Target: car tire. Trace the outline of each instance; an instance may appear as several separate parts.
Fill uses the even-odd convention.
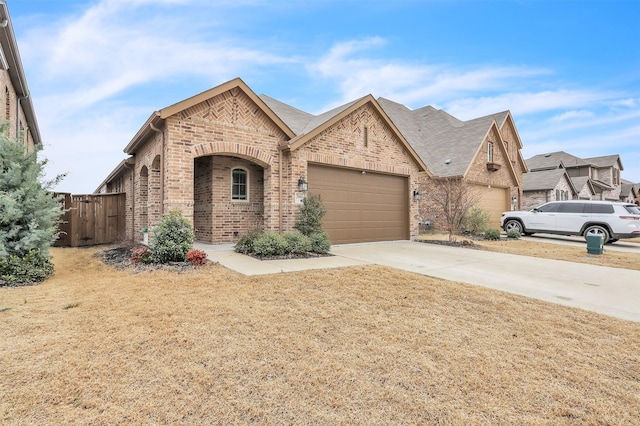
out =
[[[588,235],[602,235],[603,237],[603,243],[607,243],[609,240],[609,234],[608,230],[604,227],[599,225],[591,225],[586,228],[583,234],[584,238],[586,239]]]
[[[503,227],[503,228],[505,232],[516,231],[520,233],[520,234],[524,234],[524,230],[523,226],[519,221],[514,219],[511,219],[506,221]]]

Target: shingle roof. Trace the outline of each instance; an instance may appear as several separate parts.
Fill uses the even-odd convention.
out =
[[[566,179],[568,178],[564,169],[552,169],[548,170],[542,170],[530,172],[523,175],[523,191],[531,191],[550,190],[554,189],[563,178]]]
[[[570,177],[571,181],[576,189],[577,193],[580,193],[585,186],[588,186],[588,189],[591,194],[595,194],[595,190],[593,186],[593,181],[587,176],[580,176],[578,177]]]
[[[615,166],[616,162],[620,162],[621,169],[623,169],[620,159],[619,155],[616,154],[612,155],[602,156],[587,158],[583,159],[597,167],[610,167]]]
[[[316,116],[305,112],[263,94],[259,96],[271,110],[283,120],[291,130],[295,132],[297,136],[307,133],[344,111],[354,104],[360,101],[361,98],[335,108],[322,114]]]
[[[305,127],[314,117],[313,115],[300,110],[263,94],[259,96],[275,114],[279,116],[296,135],[300,135]]]
[[[384,98],[377,98],[378,103],[398,128],[420,156],[433,174],[440,176],[459,176],[464,174],[475,156],[479,146],[495,119],[501,124],[508,115],[506,111],[467,121],[462,121],[441,110],[428,106],[415,110],[411,110],[403,105]]]
[[[621,186],[621,190],[620,195],[623,196],[631,196],[635,195],[633,193],[635,189],[633,183],[622,183]]]
[[[576,157],[563,151],[537,155],[526,160],[525,161],[530,171],[533,171],[560,167],[561,163],[564,167],[589,166],[590,163],[578,157]]]

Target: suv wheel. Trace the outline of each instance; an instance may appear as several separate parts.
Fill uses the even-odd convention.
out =
[[[599,225],[591,225],[585,229],[584,234],[583,234],[585,238],[586,239],[588,235],[601,235],[603,238],[603,242],[606,243],[609,241],[609,234],[608,230],[604,227]]]
[[[524,231],[523,233],[524,230],[522,225],[518,220],[512,219],[507,221],[504,225],[504,230],[505,232],[516,231],[523,235]]]

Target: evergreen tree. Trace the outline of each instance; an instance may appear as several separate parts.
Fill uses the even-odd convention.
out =
[[[43,171],[46,161],[39,161],[37,157],[38,150],[27,152],[24,145],[8,137],[6,124],[0,130],[0,286],[3,282],[28,282],[44,280],[51,272],[49,248],[58,236],[58,226],[63,210],[62,206],[49,190],[63,177],[61,176],[50,182],[43,181]],[[41,270],[39,274],[34,268]]]
[[[293,227],[305,235],[309,236],[316,232],[322,231],[322,219],[327,211],[322,202],[320,195],[312,193],[310,193],[303,199],[303,203],[300,207],[300,214],[298,220]]]

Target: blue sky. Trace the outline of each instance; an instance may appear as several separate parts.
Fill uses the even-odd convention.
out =
[[[388,98],[414,109],[430,104],[464,120],[510,109],[524,145],[523,157],[562,150],[580,157],[620,154],[624,167],[622,178],[640,183],[640,0],[572,1],[517,0],[512,1],[400,0],[288,0],[7,0],[49,162],[47,174],[69,173],[57,190],[90,194],[125,156],[122,150],[152,112],[240,76],[257,94],[265,94],[310,113],[319,113],[368,94]]]

